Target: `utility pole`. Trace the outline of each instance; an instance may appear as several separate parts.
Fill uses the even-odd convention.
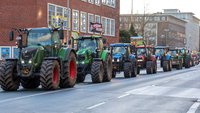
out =
[[[69,20],[70,16],[70,14],[68,14],[67,21],[68,19],[67,28],[67,37],[66,42],[67,40],[67,46],[69,46],[69,27],[70,21],[69,23],[70,18]],[[69,10],[69,0],[67,0],[67,10],[68,12],[66,13],[70,13]]]

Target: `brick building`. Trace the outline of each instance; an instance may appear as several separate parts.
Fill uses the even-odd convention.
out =
[[[133,24],[135,29],[138,34],[144,36],[145,39],[148,45],[149,44],[161,46],[165,46],[165,45],[173,47],[184,47],[185,45],[185,27],[186,21],[183,20],[170,15],[160,13],[156,14],[158,13],[154,14],[133,14],[135,15],[128,14],[124,14],[120,15],[120,29],[130,30],[129,29],[132,22]]]
[[[65,42],[67,35],[67,29],[69,32],[67,37],[71,37],[72,32],[79,32],[81,36],[81,34],[94,34],[90,30],[90,22],[95,22],[102,23],[104,35],[105,38],[107,38],[108,43],[118,42],[119,38],[119,20],[120,0],[7,0],[0,3],[0,58],[3,57],[3,58],[7,57],[11,57],[13,56],[15,41],[11,42],[8,41],[8,34],[11,28],[20,28],[43,27],[51,27],[52,25],[56,25],[56,18],[62,18],[64,24],[65,34]],[[7,53],[9,50],[9,54]],[[69,6],[69,8],[66,7]]]

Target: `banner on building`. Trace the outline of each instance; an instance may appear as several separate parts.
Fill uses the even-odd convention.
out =
[[[67,18],[62,16],[52,16],[52,26],[58,28],[59,27],[63,27],[63,29],[67,29],[68,23],[67,22]]]
[[[91,21],[90,25],[91,31],[97,33],[102,33],[102,24],[100,23],[92,23]]]

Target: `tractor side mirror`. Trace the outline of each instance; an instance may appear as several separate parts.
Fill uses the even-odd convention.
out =
[[[58,31],[60,39],[64,39],[64,30],[60,30]]]
[[[9,40],[12,41],[14,40],[14,31],[11,31],[9,34]]]

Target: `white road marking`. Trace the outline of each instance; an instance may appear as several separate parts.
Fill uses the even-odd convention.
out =
[[[123,95],[122,95],[117,98],[119,99],[130,95],[130,93],[128,93]]]
[[[42,93],[35,94],[31,95],[23,96],[12,98],[1,100],[0,99],[0,103],[5,103],[6,102],[19,100],[28,98],[38,96],[49,94],[52,94],[57,92],[61,92],[66,90],[70,90],[68,89],[64,89],[62,90],[50,91]]]
[[[101,103],[96,104],[87,108],[88,110],[93,109],[102,105],[106,103],[105,102],[101,102]]]
[[[187,113],[195,113],[200,105],[200,100],[198,98],[197,102],[194,103],[190,108]]]

